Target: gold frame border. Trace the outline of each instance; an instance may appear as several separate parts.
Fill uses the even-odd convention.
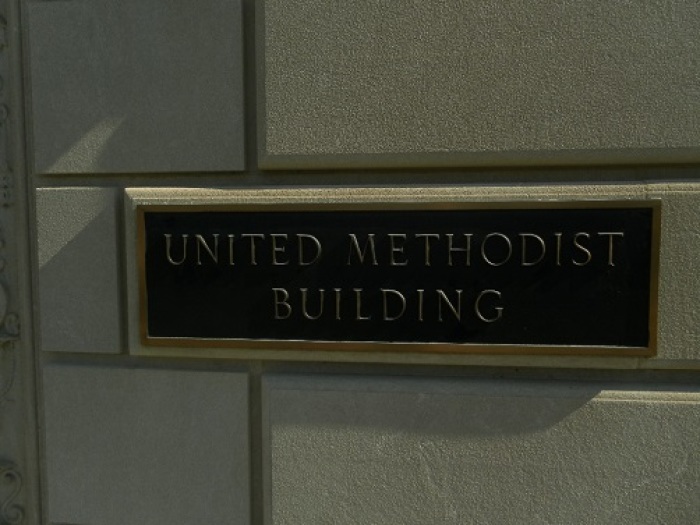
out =
[[[375,352],[423,354],[520,355],[548,355],[634,357],[653,357],[657,355],[659,271],[661,226],[661,199],[644,200],[581,200],[513,201],[441,201],[407,202],[395,201],[306,203],[240,202],[225,204],[136,204],[136,212],[138,293],[139,301],[139,336],[141,344],[146,347],[191,348],[214,348],[236,350],[326,351],[339,352]],[[646,208],[652,210],[652,227],[649,296],[649,345],[645,347],[597,346],[573,345],[514,345],[459,343],[425,343],[370,341],[327,341],[305,340],[177,338],[150,337],[147,332],[147,298],[145,267],[145,234],[144,213],[154,211],[193,212],[210,211],[215,212],[288,211],[307,212],[329,211],[416,210],[466,210],[489,209],[504,210],[527,209],[604,209],[609,208]]]

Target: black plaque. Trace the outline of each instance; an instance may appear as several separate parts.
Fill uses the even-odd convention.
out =
[[[141,206],[139,212],[142,319],[142,334],[145,345],[250,346],[255,343],[276,347],[502,353],[602,353],[612,355],[650,355],[654,353],[659,206],[648,202],[581,202],[573,203],[491,204],[478,206],[442,204],[368,209],[361,206],[295,208],[290,206],[192,207]]]

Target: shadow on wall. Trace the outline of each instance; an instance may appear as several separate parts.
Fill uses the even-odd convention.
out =
[[[275,410],[274,419],[278,425],[305,425],[327,428],[357,426],[365,428],[388,429],[401,433],[414,433],[423,435],[458,436],[470,435],[487,436],[533,433],[554,426],[586,405],[600,393],[601,389],[594,384],[563,383],[559,384],[532,382],[414,379],[361,382],[335,378],[332,386],[312,380],[310,385],[318,385],[318,389],[299,384],[299,388],[290,388],[285,383],[270,390],[271,399],[278,399],[282,410]]]

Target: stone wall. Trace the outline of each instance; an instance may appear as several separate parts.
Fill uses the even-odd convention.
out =
[[[0,524],[86,525],[136,523],[292,524],[561,523],[689,524],[700,521],[700,345],[700,61],[700,4],[689,0],[599,1],[349,0],[0,0]],[[656,306],[649,322],[656,341],[654,356],[470,352],[365,351],[235,345],[148,345],[142,339],[137,206],[393,203],[583,202],[592,200],[656,202],[661,205]]]

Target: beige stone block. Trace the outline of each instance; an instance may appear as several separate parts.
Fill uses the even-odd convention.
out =
[[[659,184],[650,187],[650,197],[659,198],[663,201],[659,292],[659,348],[659,359],[673,360],[679,363],[685,360],[700,361],[700,269],[700,235],[700,184]]]
[[[43,174],[144,173],[234,171],[244,169],[242,15],[241,0],[167,0],[92,0],[61,2],[27,2],[28,55],[31,145],[35,172]]]
[[[519,1],[448,1],[330,2],[323,0],[263,0],[258,11],[259,157],[263,168],[391,167],[636,164],[700,161],[700,66],[696,58],[700,53],[700,6],[694,0],[618,2],[611,0]]]
[[[122,312],[119,271],[120,265],[117,224],[117,191],[109,188],[42,188],[37,190],[36,197],[38,280],[38,305],[41,348],[46,351],[103,353],[117,353],[121,351]]]
[[[248,398],[247,377],[242,373],[112,368],[52,365],[44,369],[44,417],[47,505],[46,511],[49,523],[114,525],[133,524],[248,524],[250,519],[249,500]]]
[[[290,525],[315,523],[404,525],[486,523],[504,525],[596,523],[685,525],[700,521],[697,493],[700,488],[700,391],[662,385],[459,379],[359,378],[320,376],[272,376],[264,380],[265,476],[267,494],[265,523]]]

